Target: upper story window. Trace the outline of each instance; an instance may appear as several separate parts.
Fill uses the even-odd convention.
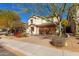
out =
[[[33,24],[33,19],[30,20],[31,24]]]

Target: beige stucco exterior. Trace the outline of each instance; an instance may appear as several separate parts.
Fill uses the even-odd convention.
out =
[[[29,28],[28,26],[27,33],[35,35],[39,35],[39,27],[35,26],[37,25],[44,24],[42,23],[46,23],[48,22],[44,20],[46,19],[39,18],[41,17],[34,16],[30,17],[28,21],[28,24]],[[31,27],[35,28],[33,29],[35,30],[31,32]],[[33,23],[31,23],[31,20],[33,20]],[[33,26],[33,24],[34,24],[34,25]],[[29,25],[30,25],[31,26],[29,26]]]
[[[28,27],[27,32],[28,34],[39,35],[39,28],[33,25],[32,25]],[[33,29],[35,30],[31,32],[31,27],[35,28]]]
[[[33,17],[29,18],[28,23],[29,26],[31,24],[31,20],[33,20],[33,24],[38,25],[42,24],[43,23],[47,23],[47,21],[44,21],[46,20],[36,16],[31,16]]]

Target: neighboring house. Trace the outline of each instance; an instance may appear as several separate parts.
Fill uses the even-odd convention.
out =
[[[70,32],[72,33],[79,34],[79,9],[78,7],[76,14],[77,15],[73,18],[75,19],[73,22],[72,18],[70,19],[68,19],[68,20],[70,27]]]
[[[75,22],[71,19],[68,19],[69,26],[66,27],[66,32],[69,33],[75,33],[76,31],[76,26]]]
[[[54,34],[56,30],[55,26],[56,28],[56,26],[53,22],[51,23],[45,20],[52,20],[52,17],[48,17],[40,16],[33,16],[29,18],[28,22],[28,26],[27,33],[35,35],[46,34]],[[57,22],[56,20],[55,22]]]

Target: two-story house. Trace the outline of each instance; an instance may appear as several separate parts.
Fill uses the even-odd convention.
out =
[[[46,22],[46,17],[40,16],[33,16],[29,18],[28,22],[28,26],[27,33],[35,35],[44,34],[53,34],[55,32],[56,28],[55,29],[56,26],[53,22],[51,23],[47,21]],[[49,20],[52,20],[52,18],[48,17]],[[56,20],[55,21],[56,23]]]

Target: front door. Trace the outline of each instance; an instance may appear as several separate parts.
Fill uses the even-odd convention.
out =
[[[31,27],[31,33],[32,35],[34,31],[34,27]]]

